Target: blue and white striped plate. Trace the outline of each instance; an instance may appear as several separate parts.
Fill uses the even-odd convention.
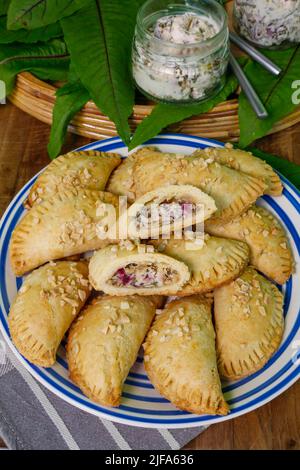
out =
[[[267,208],[279,218],[284,226],[289,237],[296,263],[296,271],[283,289],[285,296],[285,331],[281,346],[265,367],[251,376],[234,383],[223,383],[223,391],[232,411],[227,417],[205,416],[197,416],[176,409],[156,392],[145,374],[142,355],[139,356],[125,383],[121,407],[115,409],[101,406],[89,401],[69,379],[64,347],[60,347],[57,362],[53,367],[45,369],[30,364],[16,351],[10,339],[7,320],[10,304],[22,282],[22,278],[17,278],[13,275],[8,258],[8,247],[12,231],[24,213],[22,204],[36,178],[36,176],[27,183],[10,204],[1,221],[0,230],[0,322],[1,330],[10,348],[30,373],[39,381],[54,393],[68,402],[82,409],[112,421],[136,426],[162,428],[180,428],[211,424],[230,419],[255,409],[271,400],[292,385],[300,375],[300,299],[299,292],[300,280],[299,257],[300,244],[298,231],[300,227],[300,192],[283,177],[284,191],[282,196],[276,199],[265,195],[258,203]],[[223,146],[220,142],[183,135],[165,134],[149,141],[146,145],[155,145],[164,151],[189,154],[198,148]],[[119,138],[112,138],[85,146],[83,150],[92,149],[104,151],[115,151],[126,157],[127,150]]]

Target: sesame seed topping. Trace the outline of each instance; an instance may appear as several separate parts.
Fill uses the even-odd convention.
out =
[[[120,308],[123,310],[129,309],[130,307],[129,303],[126,301],[122,301],[120,305]]]
[[[75,308],[79,306],[78,301],[75,300],[71,298],[64,296],[63,295],[63,300],[70,305]]]
[[[266,316],[266,311],[264,307],[262,306],[261,305],[258,309],[260,314],[263,316]]]
[[[120,323],[126,324],[130,323],[130,318],[126,315],[122,317],[120,321],[122,322]]]
[[[85,177],[87,179],[91,178],[91,175],[88,169],[86,168],[84,168],[83,173],[83,174]]]
[[[82,302],[84,302],[86,297],[86,295],[85,291],[84,291],[80,289],[79,288],[78,293],[79,297]]]
[[[242,284],[240,287],[240,289],[244,292],[248,292],[250,287],[248,284]]]

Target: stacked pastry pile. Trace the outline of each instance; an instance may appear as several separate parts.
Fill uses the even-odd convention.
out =
[[[122,161],[117,155],[94,152],[75,152],[60,157],[50,164],[33,185],[27,201],[28,211],[13,233],[10,247],[11,265],[18,276],[32,271],[25,279],[9,314],[11,336],[17,348],[30,362],[47,367],[55,363],[57,350],[68,329],[67,354],[71,377],[86,395],[95,401],[108,406],[119,406],[123,384],[142,344],[145,350],[144,361],[149,378],[159,392],[179,408],[195,413],[227,414],[229,410],[222,393],[220,376],[235,380],[252,373],[264,365],[279,346],[284,328],[282,295],[273,282],[283,285],[291,275],[293,263],[291,251],[283,228],[273,215],[264,208],[254,205],[258,198],[264,194],[278,196],[283,192],[280,180],[271,167],[248,153],[227,147],[200,150],[189,156],[162,153],[154,148],[142,148]],[[195,224],[196,208],[201,203],[200,223],[205,221],[205,233],[199,240],[183,230]],[[118,196],[127,196],[130,205],[120,214]],[[160,211],[155,219],[150,210],[154,202]],[[148,233],[150,212],[152,217],[151,238]],[[129,224],[125,239],[120,233]],[[79,258],[92,250],[91,257]]]

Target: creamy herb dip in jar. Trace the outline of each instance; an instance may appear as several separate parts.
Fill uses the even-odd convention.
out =
[[[278,48],[287,47],[300,42],[300,0],[235,0],[234,10],[235,28],[239,34],[252,42],[256,45],[267,48]]]
[[[187,5],[186,0],[148,0],[139,11],[138,15],[132,54],[132,67],[135,83],[142,93],[151,99],[164,102],[187,103],[204,100],[219,92],[224,85],[226,71],[229,59],[229,37],[227,16],[223,7],[214,0],[190,0]]]

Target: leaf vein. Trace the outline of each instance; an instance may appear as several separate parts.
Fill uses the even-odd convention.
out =
[[[105,31],[105,26],[103,20],[100,1],[99,0],[95,0],[98,15],[100,24],[103,32],[104,46],[106,61],[108,65],[108,72],[109,76],[112,86],[112,91],[116,109],[117,113],[119,117],[119,123],[122,123],[122,116],[121,111],[118,104],[118,100],[116,95],[113,77],[112,76],[110,60],[108,52],[108,48]],[[126,133],[126,129],[123,128],[124,133]]]
[[[16,17],[15,22],[17,22],[21,20],[25,15],[31,13],[33,9],[39,6],[39,4],[40,4],[46,0],[38,0],[36,3],[32,4],[32,6],[28,9],[23,9],[21,14],[20,15]]]
[[[299,50],[300,46],[300,45],[298,45],[292,55],[284,71],[279,78],[278,81],[275,82],[268,95],[265,101],[265,104],[267,104],[272,97],[274,92],[286,76],[293,61]]]
[[[58,59],[65,58],[69,58],[69,54],[58,54],[56,55],[36,56],[12,56],[1,61],[0,60],[0,65],[4,65],[7,64],[12,61],[21,60],[34,60],[38,59],[41,60]]]

